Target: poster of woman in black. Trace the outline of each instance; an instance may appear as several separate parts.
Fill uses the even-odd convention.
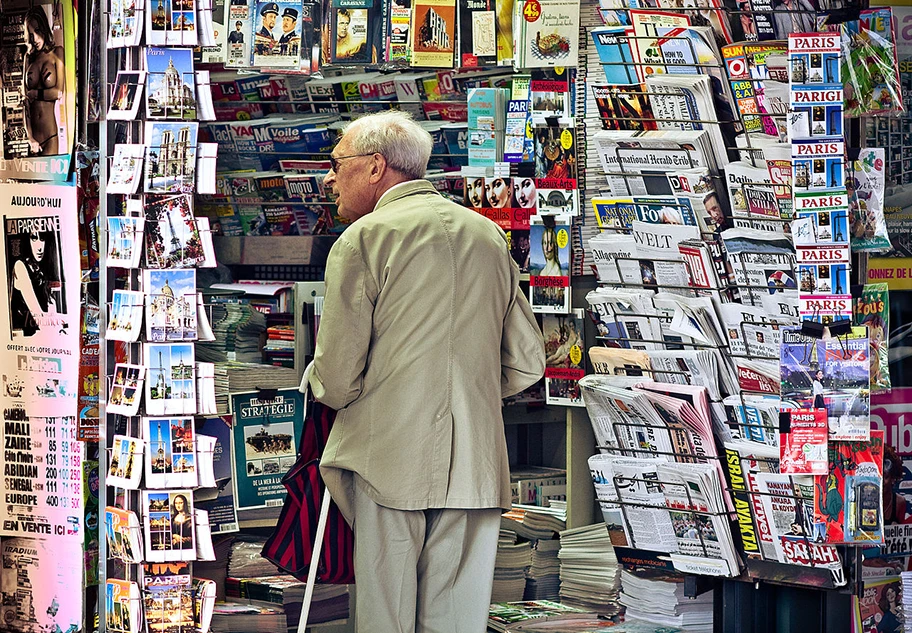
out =
[[[65,282],[61,262],[59,220],[57,215],[39,217],[5,219],[6,261],[9,278],[8,282],[11,336],[31,337],[41,330],[55,331],[65,326],[61,315],[66,315]]]
[[[25,99],[24,108],[24,121],[28,138],[30,155],[51,156],[61,154],[60,148],[66,146],[66,129],[61,130],[60,105],[65,92],[65,73],[63,57],[63,47],[56,45],[47,14],[42,6],[31,7],[25,17],[24,28],[27,49],[24,57],[23,74]],[[61,131],[63,138],[62,144],[60,139]]]

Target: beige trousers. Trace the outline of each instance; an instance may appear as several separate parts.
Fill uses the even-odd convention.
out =
[[[363,492],[356,474],[352,494],[354,511],[356,598],[355,618],[357,633],[485,633],[489,608],[501,514],[501,509],[442,509],[411,511],[396,510],[378,505]]]

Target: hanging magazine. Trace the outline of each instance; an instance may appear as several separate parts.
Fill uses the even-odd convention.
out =
[[[814,478],[814,533],[821,541],[829,543],[881,543],[883,536],[883,497],[884,431],[870,431],[870,441],[831,442],[828,453],[829,464],[828,473]]]

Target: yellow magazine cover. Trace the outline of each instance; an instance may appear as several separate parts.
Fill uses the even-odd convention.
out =
[[[416,67],[452,67],[454,60],[456,32],[456,0],[417,0],[414,5],[412,37],[412,53],[411,66]]]

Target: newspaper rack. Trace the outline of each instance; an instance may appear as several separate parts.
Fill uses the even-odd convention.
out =
[[[745,554],[742,523],[756,535],[761,533],[755,514],[749,510],[763,496],[793,499],[797,507],[797,502],[806,500],[794,491],[792,495],[761,492],[731,485],[728,477],[720,483],[723,494],[729,494],[735,503],[735,512],[709,512],[696,510],[689,490],[685,487],[689,508],[682,508],[625,501],[621,496],[619,484],[626,480],[669,486],[682,487],[680,482],[666,482],[656,479],[645,480],[615,475],[612,483],[617,498],[600,502],[620,507],[627,534],[633,534],[628,515],[630,509],[642,508],[673,511],[691,516],[694,523],[698,517],[727,516],[738,556],[744,568],[729,579],[752,583],[760,581],[787,586],[800,586],[834,590],[844,593],[859,595],[862,580],[861,567],[862,558],[858,547],[843,545],[826,545],[839,553],[841,563],[838,567],[815,560],[815,556],[821,557],[820,546],[803,533],[797,534],[792,541],[799,544],[807,554],[807,564],[788,564],[767,558],[761,546],[756,547],[756,554]],[[652,450],[648,448],[624,448],[616,446],[597,446],[599,452],[621,456],[634,457],[665,456],[676,462],[689,463],[700,462],[704,463],[732,461],[729,451],[717,456],[698,456],[690,453]],[[656,428],[668,431],[668,426],[610,420],[609,424],[617,437],[616,427]],[[635,543],[619,549],[628,552],[642,552],[646,558],[668,559],[669,554],[636,548]],[[697,530],[703,554],[708,554],[703,533]],[[752,458],[758,462],[772,463],[779,461],[771,458]],[[744,462],[750,459],[738,456],[738,466],[745,472]],[[618,372],[625,371],[640,372],[640,368],[625,370],[618,368]],[[750,517],[750,524],[744,523],[745,515]]]

